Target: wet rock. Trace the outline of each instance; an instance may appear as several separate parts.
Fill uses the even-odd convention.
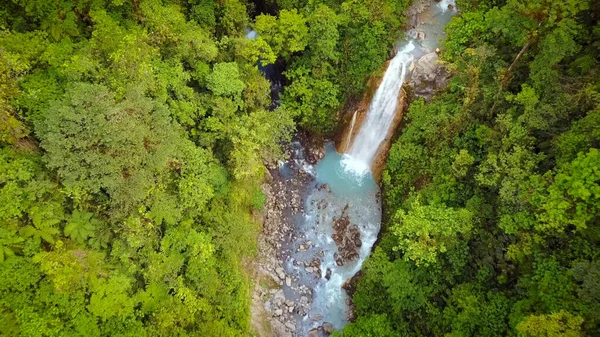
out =
[[[319,336],[319,332],[317,328],[315,328],[308,331],[308,337],[317,337]]]
[[[352,296],[356,290],[356,288],[358,281],[362,275],[362,271],[358,271],[354,276],[347,280],[343,283],[342,287],[346,292],[346,293],[350,296],[346,299],[349,300],[349,306],[352,302],[351,301]]]
[[[324,322],[322,326],[323,327],[323,331],[325,335],[329,335],[332,334],[334,329],[332,324],[328,322]]]
[[[336,262],[337,267],[338,266],[342,266],[344,265],[344,261],[341,256],[337,253],[334,253],[334,258]]]
[[[323,191],[330,192],[330,188],[328,184],[323,184],[319,185],[317,189],[320,191]]]
[[[330,280],[332,272],[331,269],[327,268],[325,278],[328,280]]]
[[[439,63],[439,57],[438,53],[434,51],[423,56],[416,62],[409,83],[414,88],[415,95],[429,99],[431,98],[436,90],[443,88],[448,85],[449,78],[449,74],[443,65]]]
[[[338,251],[334,256],[337,265],[340,266],[344,265],[348,262],[355,260],[359,255],[359,250],[362,245],[362,242],[360,238],[360,232],[357,225],[351,224],[347,212],[348,205],[343,210],[342,214],[339,218],[335,218],[333,225],[334,233],[332,237],[338,247]]]
[[[286,286],[290,287],[291,285],[291,279],[290,277],[286,277],[285,280]]]
[[[323,316],[320,314],[312,314],[311,316],[310,314],[310,319],[314,321],[319,321],[323,319]]]

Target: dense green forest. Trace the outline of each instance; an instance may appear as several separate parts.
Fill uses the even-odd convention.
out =
[[[358,315],[357,321],[343,330],[345,336],[600,336],[600,139],[600,2],[581,0],[552,1],[548,0],[464,0],[457,3],[462,13],[449,24],[441,56],[454,76],[448,88],[430,103],[414,100],[406,117],[407,125],[393,146],[382,178],[385,195],[385,231],[377,248],[366,262],[353,299]]]
[[[0,6],[0,336],[252,336],[249,317],[251,282],[246,268],[256,249],[260,210],[265,201],[260,188],[266,164],[283,155],[280,148],[298,126],[314,134],[332,135],[344,106],[363,96],[367,77],[378,72],[403,29],[403,13],[410,0],[277,0],[253,2],[242,0],[6,0]],[[406,124],[392,148],[382,179],[385,214],[383,234],[371,257],[367,260],[353,296],[357,320],[338,333],[344,336],[594,336],[600,334],[600,2],[592,0],[458,0],[461,13],[447,26],[447,37],[441,49],[442,59],[453,76],[448,88],[428,103],[415,98],[406,117]],[[271,111],[270,84],[258,68],[277,62],[285,69],[286,84],[279,107]],[[259,34],[254,40],[244,37],[250,27]]]
[[[251,334],[249,316],[251,282],[245,265],[256,249],[256,236],[260,226],[256,214],[265,202],[259,187],[265,170],[263,164],[281,156],[280,144],[289,139],[297,122],[310,132],[325,134],[334,130],[342,105],[362,94],[366,78],[381,67],[402,27],[402,14],[409,0],[287,1],[261,3],[272,12],[258,13],[253,3],[242,0],[6,0],[0,6],[0,336],[246,336]],[[280,107],[271,112],[270,85],[258,68],[277,61],[286,67],[287,86]],[[250,26],[258,32],[258,39],[244,38]]]

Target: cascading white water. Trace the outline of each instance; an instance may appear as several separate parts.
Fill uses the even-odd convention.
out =
[[[398,51],[395,57],[390,61],[389,65],[369,107],[366,117],[359,131],[345,157],[344,162],[347,168],[361,175],[370,172],[370,166],[377,153],[379,146],[384,140],[394,119],[398,104],[398,96],[405,80],[410,66],[414,59],[413,50],[416,48],[412,40],[405,47]]]
[[[410,67],[414,60],[434,50],[443,36],[443,27],[456,12],[453,0],[443,0],[439,3],[430,0],[426,11],[422,13],[423,21],[414,30],[420,34],[409,34],[409,42],[400,49],[389,65],[361,124],[356,112],[351,120],[349,139],[352,144],[346,144],[347,154],[337,154],[332,144],[328,145],[324,156],[314,168],[299,155],[292,166],[298,171],[307,172],[313,177],[304,196],[304,210],[295,222],[295,230],[298,238],[290,242],[290,255],[284,265],[287,272],[294,276],[292,286],[282,286],[291,298],[298,296],[294,289],[294,284],[306,285],[312,292],[312,304],[308,312],[303,311],[296,315],[296,336],[306,336],[309,331],[320,335],[326,322],[336,329],[342,329],[348,322],[351,309],[347,302],[348,297],[342,285],[360,270],[364,261],[368,257],[375,242],[380,228],[381,210],[379,199],[379,189],[371,173],[371,165],[380,147],[389,133],[397,111],[399,95],[403,84],[410,75]],[[357,256],[340,264],[336,258],[341,249],[333,239],[333,235],[343,235],[347,233],[336,233],[335,224],[345,213],[350,223],[358,227],[360,234]],[[307,271],[307,264],[317,258],[320,274]],[[280,169],[285,176],[293,171],[285,164]],[[356,136],[352,138],[353,128],[359,128]]]

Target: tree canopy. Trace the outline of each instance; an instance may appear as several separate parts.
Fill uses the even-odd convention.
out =
[[[490,1],[465,0],[456,2],[460,12],[448,25],[441,51],[442,62],[452,75],[449,86],[427,103],[421,99],[413,100],[405,117],[406,125],[392,146],[382,178],[386,219],[380,243],[367,261],[353,297],[358,319],[339,333],[344,336],[352,336],[366,330],[376,331],[373,325],[389,328],[388,334],[397,336],[590,336],[598,334],[600,327],[597,289],[588,280],[596,275],[600,249],[600,175],[598,121],[600,114],[600,24],[600,8],[595,1]]]

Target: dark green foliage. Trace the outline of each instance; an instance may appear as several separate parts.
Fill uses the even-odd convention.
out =
[[[278,16],[263,15],[257,16],[255,28],[259,34],[259,39],[267,42],[273,52],[290,64],[285,74],[289,82],[282,96],[282,106],[291,110],[298,116],[299,125],[316,134],[327,134],[333,131],[339,119],[339,111],[347,100],[360,98],[363,93],[368,77],[379,72],[388,57],[390,48],[396,41],[402,26],[403,12],[411,1],[399,0],[365,1],[361,0],[317,3],[285,0],[287,1],[275,1],[281,9]]]
[[[340,1],[268,0],[277,15],[257,14],[254,24],[249,18],[250,2],[239,0],[215,1],[28,0],[4,2],[0,11],[0,336],[249,336],[250,284],[241,262],[254,253],[259,226],[252,214],[266,203],[259,186],[265,169],[263,163],[281,157],[280,144],[288,139],[295,123],[315,133],[327,134],[336,127],[340,108],[362,96],[367,78],[380,70],[401,28],[408,0]],[[457,3],[462,13],[449,24],[441,56],[454,76],[447,90],[428,103],[415,100],[406,116],[408,125],[391,149],[382,180],[387,221],[380,243],[366,263],[353,299],[358,318],[337,335],[356,336],[596,336],[600,330],[600,230],[600,127],[600,32],[598,3],[587,0],[552,1],[548,0],[464,0]],[[277,61],[286,65],[286,85],[279,108],[270,112],[269,83],[257,68]],[[243,38],[250,24],[260,34],[254,41]]]
[[[413,102],[406,117],[408,124],[392,148],[382,177],[388,218],[380,245],[366,262],[353,299],[358,315],[357,321],[344,329],[344,335],[360,334],[369,323],[379,320],[382,327],[391,325],[394,336],[591,336],[600,334],[600,316],[597,288],[591,280],[596,277],[600,248],[600,203],[599,120],[600,105],[598,11],[593,1],[510,1],[460,1],[457,6],[464,11],[448,25],[442,57],[454,75],[448,88],[427,104],[421,100]]]
[[[258,57],[268,60],[270,54],[242,37],[249,20],[245,1],[73,1],[9,1],[0,12],[0,336],[248,336],[249,328],[250,281],[240,262],[254,253],[258,225],[250,212],[265,205],[259,186],[264,170],[263,160],[272,160],[282,154],[279,147],[294,127],[289,110],[269,111],[269,85],[257,68]]]

